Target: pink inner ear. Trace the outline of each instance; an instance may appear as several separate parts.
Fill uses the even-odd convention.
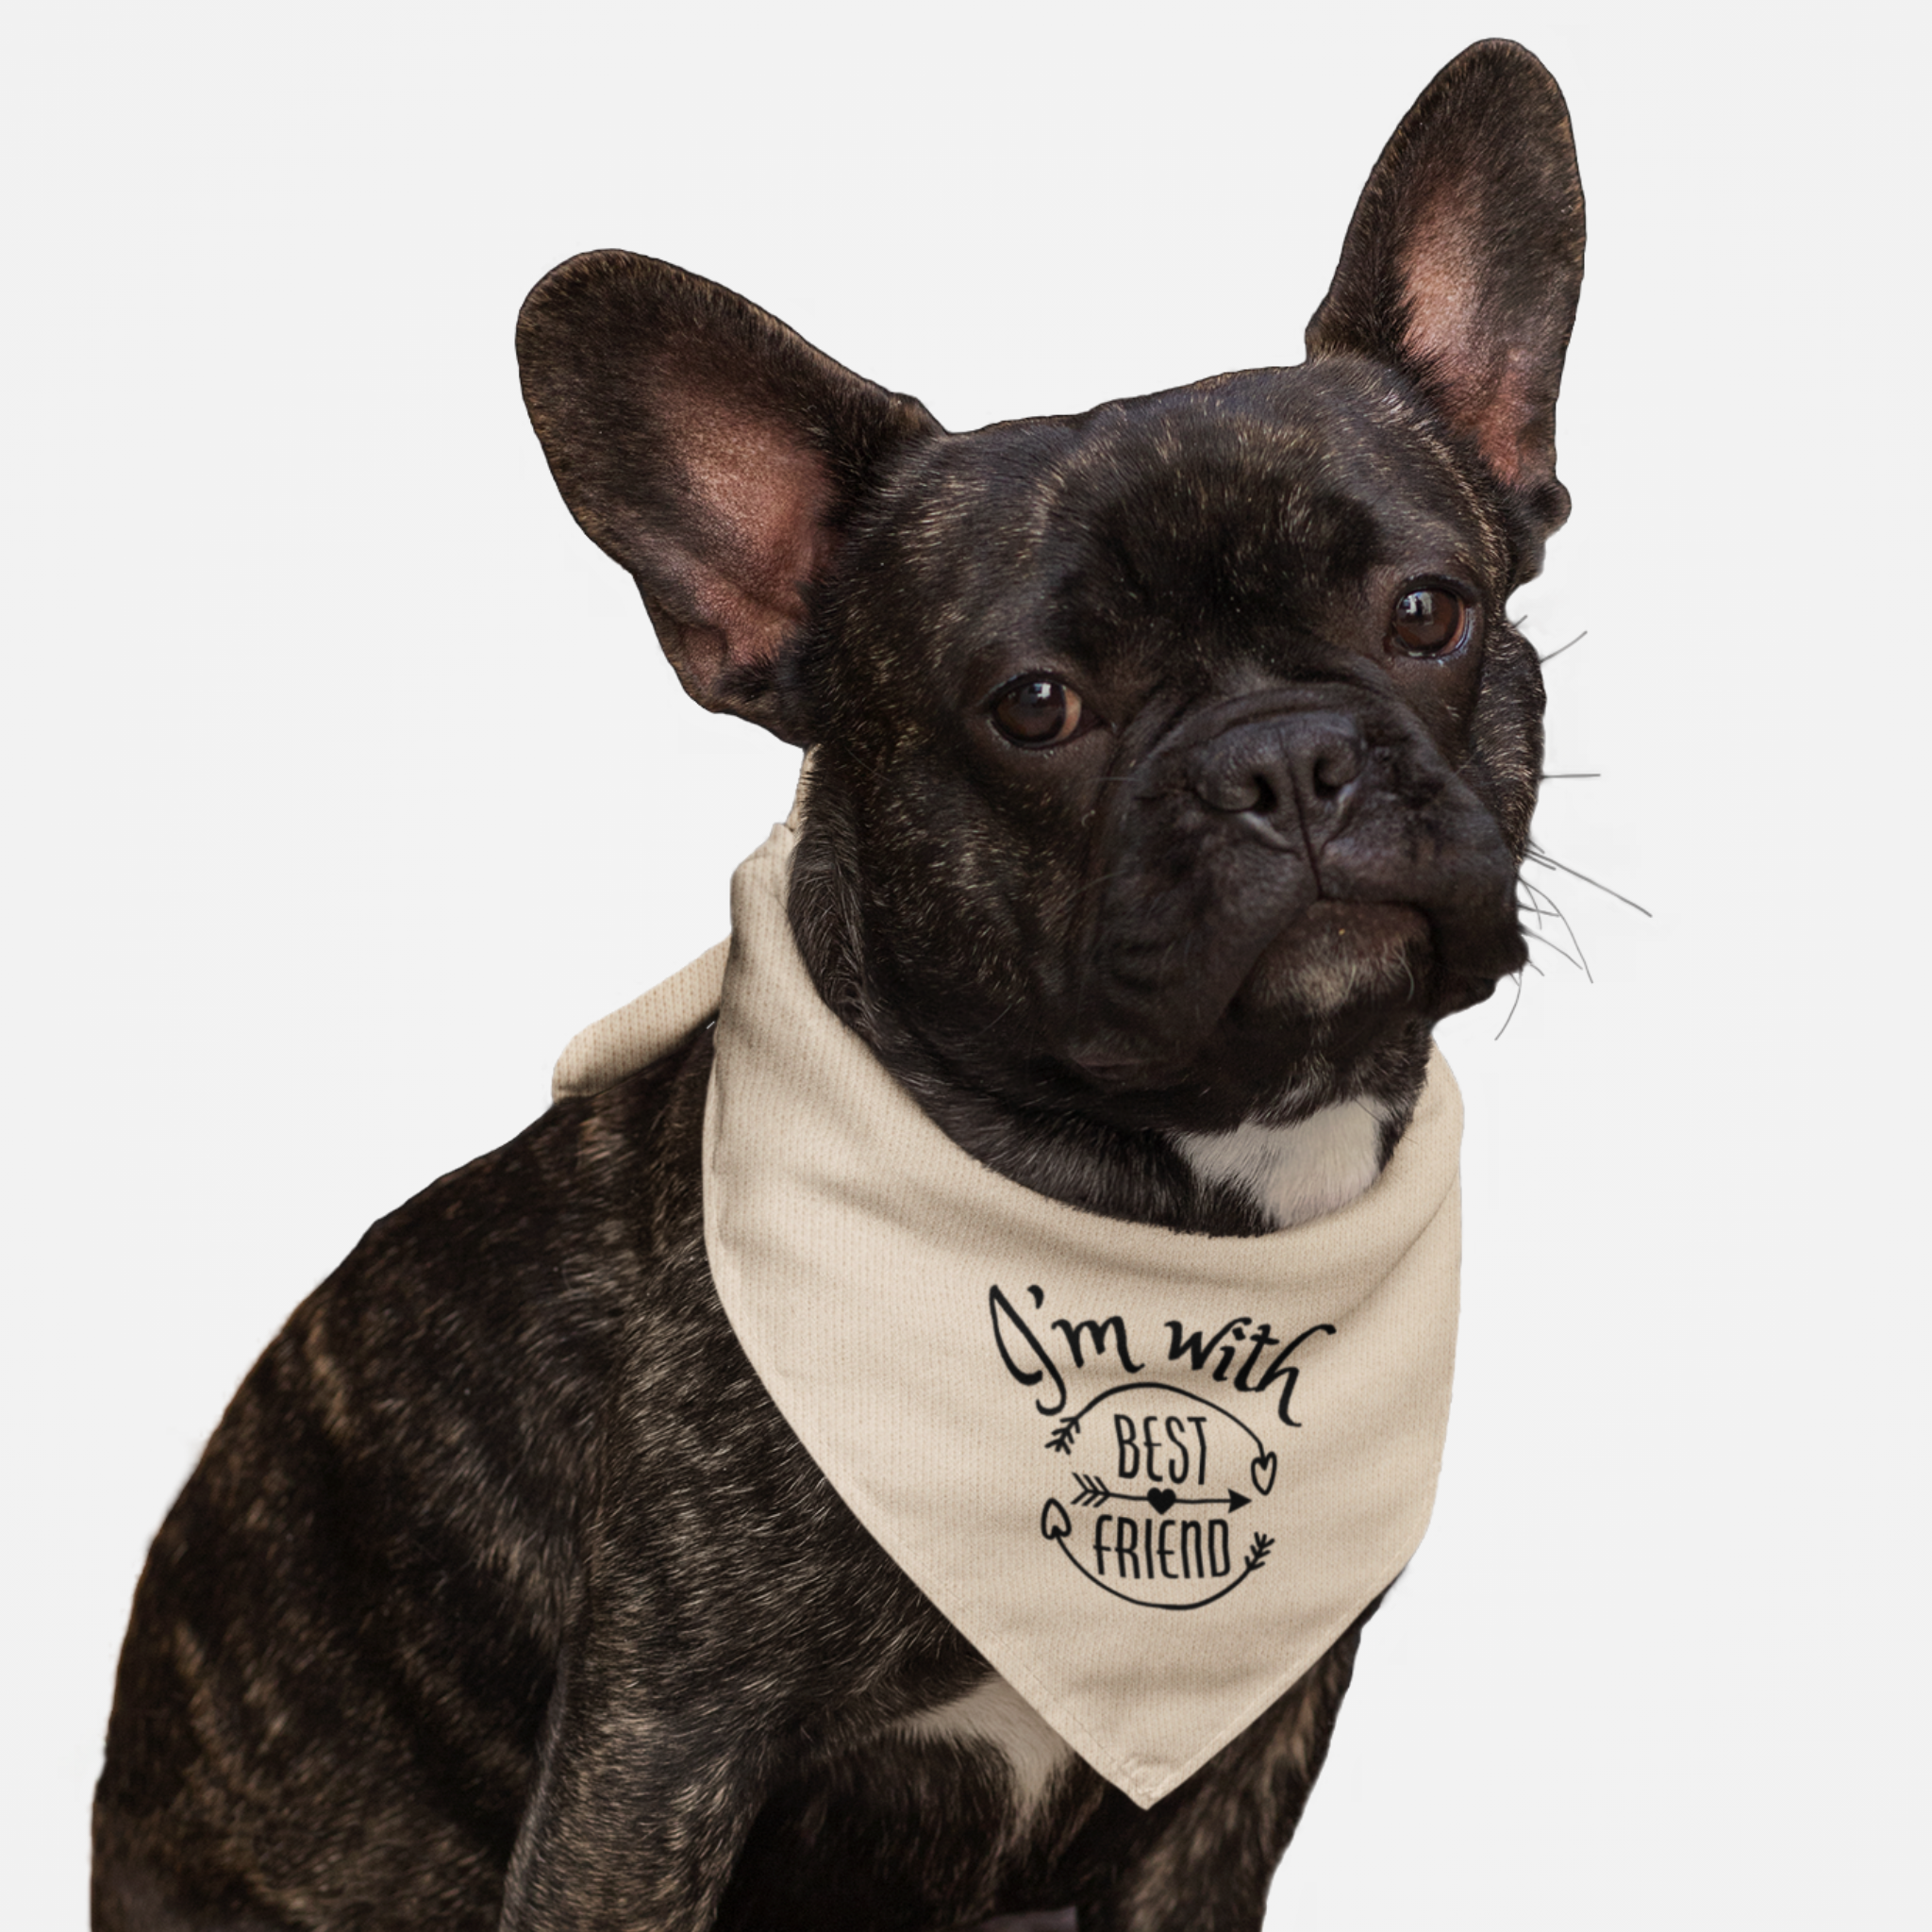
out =
[[[772,418],[705,399],[666,409],[666,430],[683,460],[697,541],[673,567],[694,625],[711,637],[690,639],[695,656],[715,658],[715,665],[693,663],[691,669],[708,682],[729,667],[749,668],[770,661],[805,617],[805,589],[825,562],[833,539],[824,522],[834,492],[821,458]]]
[[[1417,367],[1424,372],[1451,424],[1474,442],[1499,479],[1511,487],[1523,480],[1526,440],[1536,413],[1527,346],[1512,342],[1483,311],[1483,270],[1470,244],[1476,213],[1452,189],[1441,193],[1415,227],[1401,264],[1408,311],[1405,345]]]

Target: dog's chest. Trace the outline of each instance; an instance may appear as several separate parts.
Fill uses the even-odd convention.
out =
[[[1024,1825],[1046,1802],[1056,1780],[1074,1760],[1074,1754],[1061,1739],[996,1672],[962,1696],[920,1715],[903,1726],[903,1735],[915,1740],[954,1742],[990,1748],[1005,1765],[1014,1821]]]
[[[752,1828],[718,1923],[720,1932],[746,1932],[783,1923],[954,1926],[1069,1907],[1088,1860],[1067,1853],[1101,1812],[1117,1815],[1106,1837],[1137,1833],[1145,1817],[1080,1761],[999,1675],[991,1673],[973,1689],[822,1763],[772,1795]]]

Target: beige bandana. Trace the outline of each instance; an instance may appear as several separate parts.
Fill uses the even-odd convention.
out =
[[[593,1091],[658,1056],[723,1004],[704,1129],[705,1231],[710,1265],[733,1328],[777,1406],[849,1507],[919,1588],[1077,1753],[1142,1807],[1172,1790],[1281,1695],[1408,1561],[1430,1515],[1448,1413],[1457,1303],[1459,1095],[1439,1054],[1410,1127],[1377,1182],[1354,1204],[1308,1224],[1253,1239],[1184,1235],[1071,1209],[995,1174],[954,1144],[818,998],[789,931],[785,891],[796,830],[786,824],[734,876],[732,941],[573,1041],[556,1071],[558,1093]]]

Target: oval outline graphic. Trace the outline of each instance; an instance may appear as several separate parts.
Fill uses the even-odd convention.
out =
[[[1121,1395],[1142,1391],[1158,1391],[1217,1413],[1245,1436],[1256,1451],[1249,1467],[1250,1478],[1263,1498],[1273,1491],[1279,1460],[1251,1426],[1227,1408],[1196,1391],[1172,1384],[1137,1378],[1115,1384],[1091,1397],[1081,1408],[1063,1420],[1047,1440],[1047,1449],[1070,1457],[1084,1419],[1100,1406]],[[1073,1523],[1063,1503],[1050,1494],[1041,1512],[1040,1527],[1042,1538],[1058,1545],[1064,1557],[1084,1580],[1119,1600],[1140,1607],[1171,1611],[1185,1611],[1204,1607],[1227,1596],[1266,1562],[1274,1546],[1274,1539],[1257,1530],[1241,1567],[1229,1582],[1208,1595],[1179,1603],[1135,1595],[1112,1585],[1081,1563],[1070,1547]],[[1253,1502],[1229,1488],[1229,1514]],[[1138,1496],[1123,1495],[1120,1501],[1139,1501]]]

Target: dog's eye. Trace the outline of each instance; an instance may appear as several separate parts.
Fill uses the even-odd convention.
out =
[[[1419,658],[1444,657],[1464,640],[1470,625],[1471,606],[1459,593],[1442,586],[1410,589],[1395,601],[1390,631],[1395,646],[1407,655]]]
[[[1079,730],[1084,708],[1078,691],[1055,677],[1034,675],[1011,681],[995,695],[990,711],[996,729],[1010,742],[1029,749],[1063,743]]]

